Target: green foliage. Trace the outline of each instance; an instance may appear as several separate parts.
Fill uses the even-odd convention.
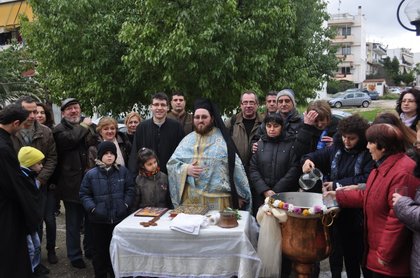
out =
[[[397,100],[399,98],[399,94],[395,94],[386,92],[381,98],[381,99],[386,100]]]
[[[376,117],[379,113],[383,112],[387,112],[382,109],[378,108],[375,109],[366,111],[362,110],[358,110],[357,113],[364,118],[370,122],[372,122]]]
[[[118,41],[117,37],[124,19],[130,12],[130,1],[123,0],[119,1],[81,0],[77,1],[57,0],[46,1],[40,0],[30,1],[37,19],[32,23],[23,23],[23,34],[34,55],[39,62],[39,72],[45,77],[45,81],[51,91],[52,96],[56,103],[69,96],[78,98],[86,112],[91,111],[94,106],[98,106],[100,111],[125,111],[131,108],[132,104],[142,98],[134,98],[136,90],[127,80],[127,70],[122,66],[121,59],[127,48]]]
[[[223,112],[238,106],[240,94],[247,89],[254,90],[261,96],[272,89],[279,90],[286,87],[294,89],[298,102],[305,102],[336,67],[337,61],[328,40],[333,33],[322,25],[327,18],[326,5],[323,0],[306,1],[302,0],[291,1],[281,0],[247,1],[221,0],[206,1],[190,0],[139,0],[135,1],[85,0],[74,1],[62,0],[31,0],[37,19],[32,24],[24,23],[23,33],[35,56],[40,63],[39,68],[56,101],[68,96],[78,97],[86,110],[98,105],[102,111],[127,111],[135,102],[149,104],[150,95],[158,91],[170,92],[174,90],[183,90],[190,105],[196,97],[207,97],[217,102]]]
[[[388,57],[385,58],[383,62],[384,73],[384,77],[386,80],[388,85],[393,86],[398,86],[403,84],[407,85],[412,83],[415,79],[414,74],[416,71],[416,69],[412,70],[408,72],[404,71],[403,73],[400,73],[399,65],[400,66],[398,59],[394,56],[392,60]]]
[[[35,63],[25,47],[13,43],[12,46],[6,50],[0,51],[0,105],[4,106],[6,103],[14,101],[21,96],[26,95],[30,95],[38,99],[43,99],[46,97],[45,92],[42,87],[37,81],[37,76],[29,78],[22,76],[22,73],[35,68]]]
[[[220,212],[225,213],[229,213],[230,215],[230,213],[235,215],[236,219],[239,220],[241,219],[241,216],[238,210],[239,209],[233,209],[229,207],[226,208]]]
[[[348,89],[356,87],[355,86],[355,84],[353,82],[345,80],[329,80],[327,86],[327,94],[335,94],[335,93],[344,91]]]

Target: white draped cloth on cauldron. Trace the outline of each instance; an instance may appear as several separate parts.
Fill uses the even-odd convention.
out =
[[[259,208],[256,219],[260,225],[257,251],[262,263],[262,267],[260,273],[260,277],[280,277],[281,269],[282,252],[281,241],[282,237],[279,223],[287,222],[287,216],[286,211],[268,206],[269,205],[264,205]]]

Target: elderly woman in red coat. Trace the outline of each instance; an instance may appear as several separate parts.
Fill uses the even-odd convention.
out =
[[[405,154],[402,142],[402,132],[396,127],[389,124],[374,124],[366,131],[367,147],[375,162],[375,166],[368,178],[365,190],[341,190],[325,193],[335,197],[340,207],[362,207],[364,214],[364,236],[366,243],[365,265],[372,273],[372,277],[410,277],[410,261],[411,235],[408,229],[397,218],[393,209],[392,194],[399,188],[407,187],[409,196],[414,196],[416,188],[420,183],[420,179],[412,175],[415,167],[415,162]]]

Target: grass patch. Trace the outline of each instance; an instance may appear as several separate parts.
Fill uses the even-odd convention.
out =
[[[357,113],[362,117],[371,122],[375,119],[376,115],[382,112],[386,112],[383,109],[377,108],[372,110],[367,111],[359,110],[354,111],[353,113]]]
[[[380,97],[380,99],[387,100],[399,100],[397,99],[401,96],[398,94],[387,93]]]

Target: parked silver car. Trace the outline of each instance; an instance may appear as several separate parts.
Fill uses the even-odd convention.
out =
[[[333,94],[333,98],[328,101],[331,107],[339,108],[343,106],[354,106],[363,107],[365,108],[369,106],[371,102],[371,100],[370,96],[365,93],[357,91],[358,92],[341,92],[334,95]]]

